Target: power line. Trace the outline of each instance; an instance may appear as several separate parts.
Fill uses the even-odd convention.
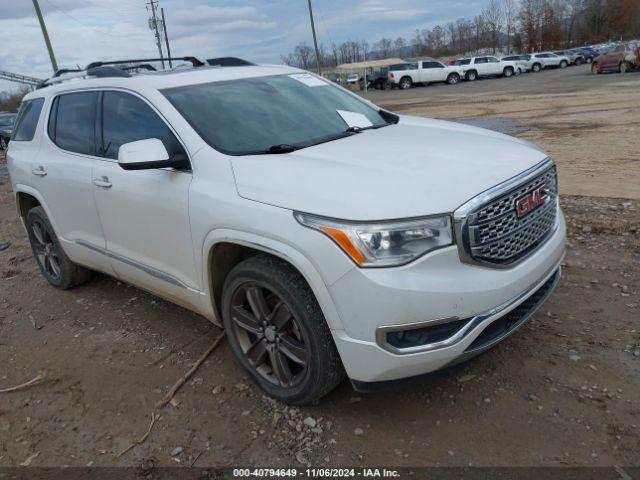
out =
[[[88,26],[74,16],[62,9],[56,5],[50,0],[45,0],[47,4],[48,4],[54,9],[60,13],[68,17],[84,28],[103,35],[105,34],[115,38],[129,38],[128,36],[122,35],[117,35],[107,30],[101,30],[95,27]]]

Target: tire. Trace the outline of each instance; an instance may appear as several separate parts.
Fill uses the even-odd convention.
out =
[[[619,72],[623,74],[626,73],[628,73],[632,68],[631,64],[629,62],[625,61],[622,61],[619,67]]]
[[[222,316],[230,347],[241,365],[252,379],[269,395],[285,403],[298,405],[314,403],[336,387],[346,377],[330,331],[316,299],[310,288],[298,271],[289,264],[277,258],[264,255],[258,255],[245,260],[232,269],[224,283],[222,299]]]
[[[0,150],[6,151],[8,144],[7,140],[3,137],[0,137]]]
[[[72,262],[65,253],[42,207],[34,207],[27,213],[26,224],[29,239],[35,259],[42,274],[52,287],[65,290],[85,282],[91,278],[91,271]]]
[[[523,73],[521,68],[519,67],[518,67],[515,73],[516,76],[518,76],[522,74]]]
[[[592,62],[591,67],[591,73],[594,74],[600,74],[601,72],[597,63],[598,62]]]
[[[568,64],[568,62],[564,60],[560,62],[559,67],[562,69],[567,68]]]
[[[593,59],[591,58],[587,58],[586,61],[586,63],[591,64],[593,61]]]
[[[514,71],[512,67],[506,67],[503,71],[503,75],[505,78],[509,78],[514,75]]]
[[[412,87],[413,86],[413,82],[411,78],[407,76],[403,77],[402,77],[399,83],[399,88],[402,89],[408,89]]]
[[[536,73],[540,71],[542,69],[541,64],[537,63],[534,63],[532,66],[532,72]]]
[[[477,80],[478,76],[476,71],[474,70],[470,70],[472,71],[467,72],[465,76],[467,81],[473,81]]]
[[[458,84],[460,80],[460,76],[456,73],[452,73],[448,75],[446,82],[447,84],[452,85]]]
[[[578,66],[582,65],[584,62],[585,61],[581,58],[577,58],[575,62],[575,65]]]

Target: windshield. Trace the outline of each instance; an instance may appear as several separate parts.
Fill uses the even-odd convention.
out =
[[[308,74],[294,74],[240,79],[166,89],[162,91],[165,96],[209,145],[222,152],[231,155],[244,155],[266,153],[283,153],[287,150],[302,148],[354,134],[358,127],[380,127],[388,124],[375,108],[325,81]]]
[[[12,126],[14,122],[15,119],[15,115],[11,115],[7,116],[0,116],[0,127],[5,127]]]

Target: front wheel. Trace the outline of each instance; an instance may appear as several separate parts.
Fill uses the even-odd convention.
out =
[[[460,76],[459,75],[455,73],[451,73],[447,78],[447,82],[449,85],[453,85],[458,84],[460,80]]]
[[[565,60],[561,61],[559,66],[563,69],[567,67],[568,65],[568,64]]]
[[[503,70],[503,76],[507,78],[511,77],[513,74],[514,73],[513,68],[509,67],[508,67]]]
[[[8,143],[5,139],[4,137],[0,137],[0,150],[6,150],[7,148]]]
[[[477,72],[473,71],[469,71],[466,75],[466,80],[469,81],[473,81],[477,80]]]
[[[583,64],[584,62],[582,58],[577,58],[575,62],[576,66],[579,66]]]
[[[535,73],[539,72],[541,69],[541,65],[537,63],[532,66],[532,71]]]
[[[316,299],[310,288],[300,273],[289,264],[274,257],[259,255],[241,262],[229,274],[224,284],[222,299],[223,321],[231,349],[249,376],[269,395],[283,402],[293,404],[306,404],[313,403],[336,387],[344,377],[343,369],[330,331]]]
[[[620,64],[619,69],[620,73],[624,73],[622,74],[629,72],[632,68],[629,62],[625,61],[624,61]]]
[[[600,74],[601,72],[597,63],[595,62],[594,61],[591,65],[591,73],[595,75],[596,74]]]
[[[68,289],[86,281],[91,277],[91,271],[84,268],[72,262],[67,256],[62,248],[56,235],[42,207],[34,207],[27,213],[26,224],[29,239],[36,262],[42,274],[51,285],[59,289]]]

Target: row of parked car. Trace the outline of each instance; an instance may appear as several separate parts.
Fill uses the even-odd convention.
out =
[[[450,60],[447,65],[437,60],[427,60],[395,64],[375,72],[367,78],[367,88],[383,89],[388,87],[406,89],[416,84],[445,83],[454,85],[463,80],[472,81],[485,77],[509,77],[528,72],[536,73],[544,69],[553,68],[565,68],[572,65],[592,63],[592,73],[600,73],[606,70],[618,70],[623,72],[640,67],[640,42],[632,41],[608,45],[600,50],[590,47],[581,47],[576,49],[507,56],[499,58],[495,56],[480,56]],[[356,74],[351,74],[348,83],[365,82]]]

